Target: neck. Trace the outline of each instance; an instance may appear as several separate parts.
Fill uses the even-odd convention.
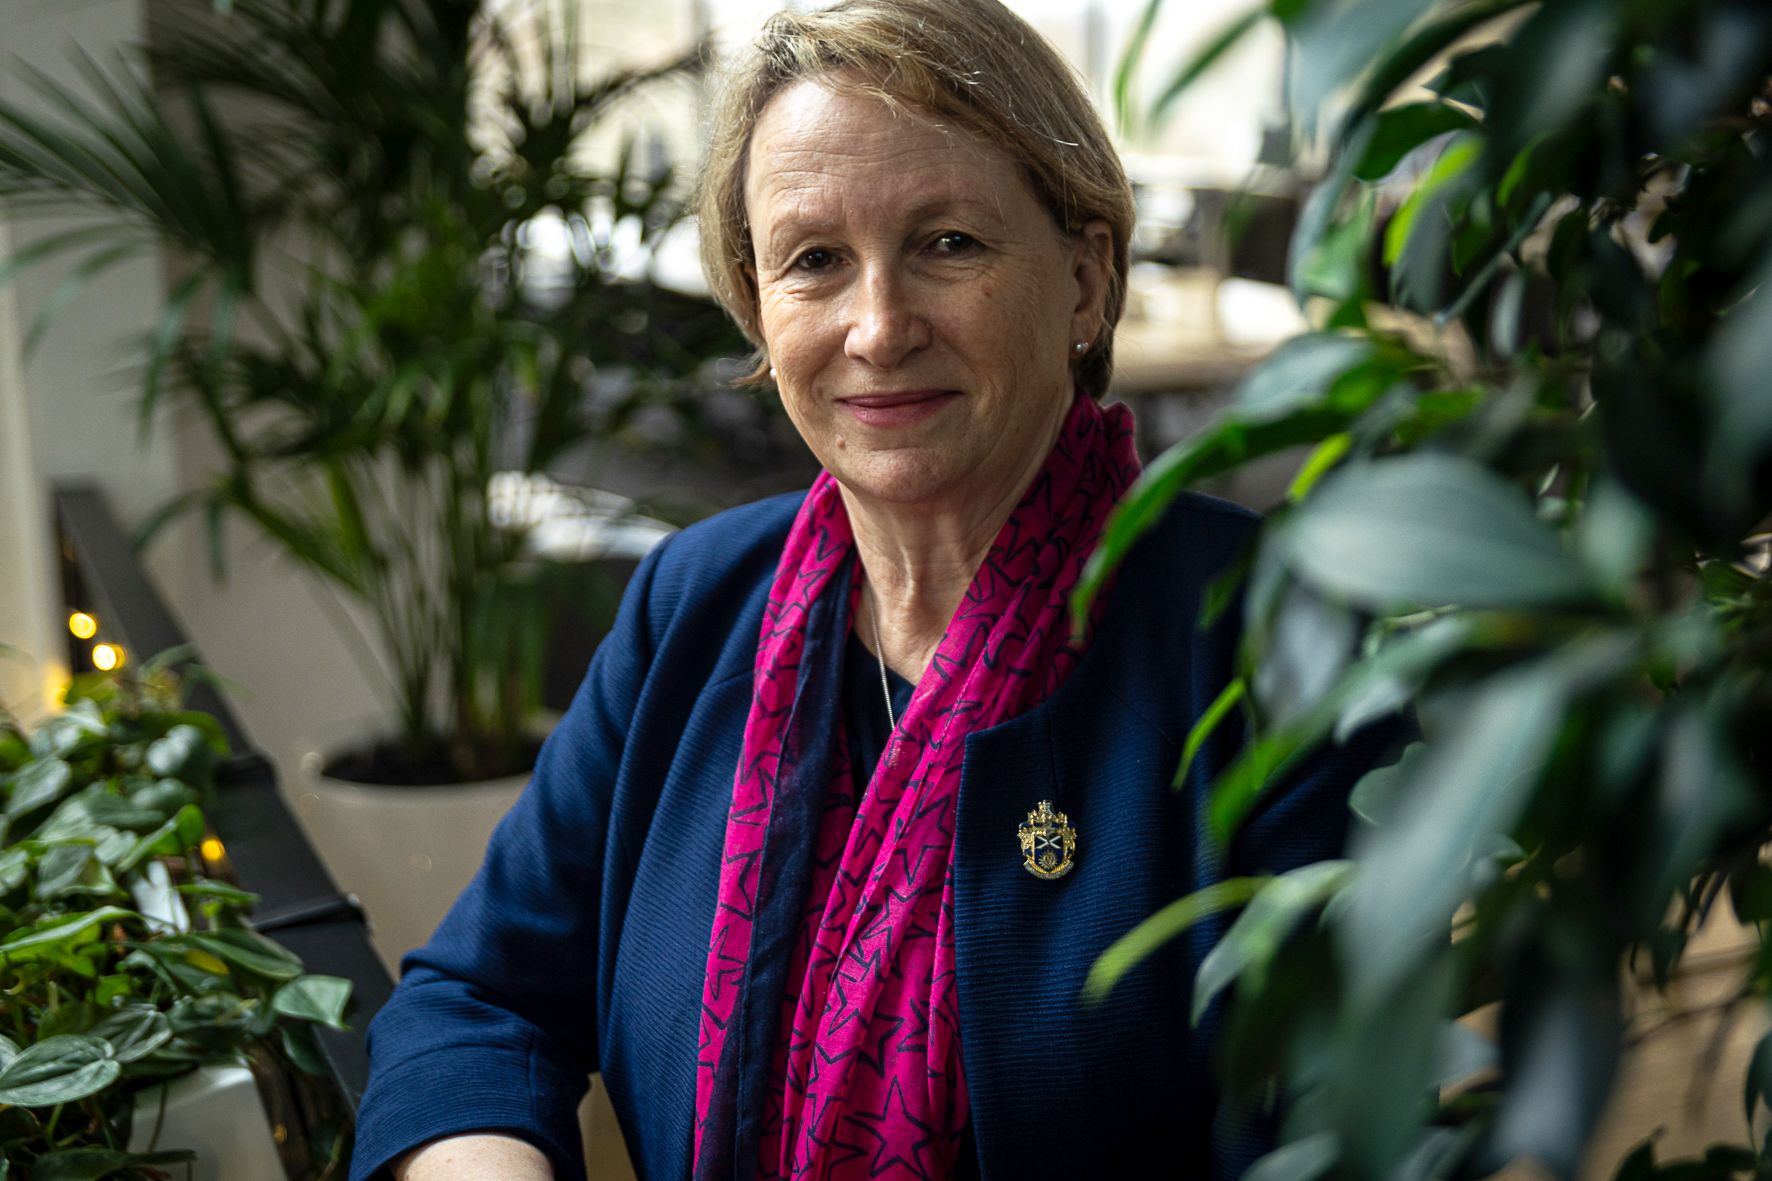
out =
[[[921,678],[960,602],[1003,526],[1041,468],[1062,424],[1062,418],[1014,480],[1001,483],[994,497],[962,497],[947,506],[910,505],[888,502],[839,486],[852,527],[866,581],[855,629],[866,647],[876,648],[889,667],[912,682]]]

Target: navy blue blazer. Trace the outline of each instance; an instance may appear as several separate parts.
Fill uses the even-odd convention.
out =
[[[369,1178],[406,1149],[447,1134],[479,1130],[515,1133],[545,1150],[561,1178],[583,1177],[576,1110],[588,1073],[600,1069],[640,1178],[678,1180],[691,1174],[699,1009],[728,806],[749,702],[754,655],[767,590],[800,494],[731,510],[673,536],[643,561],[568,713],[545,745],[532,783],[495,833],[482,869],[426,946],[406,957],[401,985],[370,1027],[372,1076],[360,1110],[352,1178]],[[1235,1176],[1265,1148],[1261,1130],[1226,1119],[1211,1084],[1212,1024],[1189,1024],[1192,974],[1225,925],[1205,922],[1131,971],[1101,1006],[1084,1008],[1078,994],[1090,966],[1107,946],[1165,904],[1230,875],[1285,870],[1339,853],[1346,832],[1348,790],[1390,739],[1371,730],[1332,750],[1264,801],[1223,854],[1203,826],[1210,779],[1235,753],[1237,726],[1221,728],[1178,791],[1168,786],[1190,727],[1234,675],[1237,611],[1206,631],[1195,626],[1203,589],[1252,536],[1256,515],[1218,500],[1186,495],[1127,558],[1091,649],[1055,695],[1025,715],[967,738],[956,824],[954,919],[963,1059],[984,1178],[1132,1176],[1160,1162],[1166,1174]],[[1077,836],[1074,870],[1061,880],[1040,880],[1023,869],[1017,827],[1043,798],[1067,813]]]

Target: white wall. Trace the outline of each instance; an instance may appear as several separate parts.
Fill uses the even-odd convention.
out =
[[[178,485],[172,446],[164,439],[141,445],[114,372],[120,357],[118,343],[126,334],[146,331],[157,299],[158,272],[150,260],[118,266],[67,310],[60,327],[27,359],[22,344],[38,308],[61,286],[66,267],[43,268],[27,273],[0,297],[0,460],[7,467],[0,485],[0,537],[7,560],[0,564],[0,641],[22,649],[36,668],[16,666],[0,672],[8,701],[37,707],[62,655],[59,590],[54,586],[48,525],[47,481],[56,478],[97,477],[122,505],[142,505],[169,493]],[[42,0],[3,0],[0,37],[8,61],[0,71],[0,98],[27,103],[34,97],[13,60],[25,61],[65,83],[78,86],[69,48],[76,43],[101,61],[113,58],[119,47],[140,35],[140,0],[81,0],[73,5]],[[52,220],[12,218],[0,227],[0,236],[19,249],[58,227]]]
[[[0,702],[41,696],[64,649],[61,607],[47,524],[50,481],[89,478],[103,487],[127,528],[175,493],[200,484],[216,466],[214,446],[195,424],[162,420],[145,443],[138,435],[133,404],[132,345],[154,322],[165,284],[160,261],[150,257],[107,272],[59,316],[57,325],[28,360],[19,351],[28,326],[60,283],[60,271],[36,270],[0,294],[0,641],[28,652],[36,668],[0,659]],[[211,667],[238,686],[231,695],[254,742],[278,758],[298,736],[319,731],[373,727],[384,714],[383,698],[360,668],[355,650],[321,608],[313,585],[256,536],[240,526],[227,529],[228,581],[218,585],[210,578],[201,529],[195,519],[165,532],[146,554],[149,572]],[[73,85],[73,48],[110,63],[144,36],[144,0],[0,0],[0,57],[16,56]],[[42,235],[55,226],[0,215],[0,256]],[[0,68],[0,97],[28,101],[31,90],[14,69]]]

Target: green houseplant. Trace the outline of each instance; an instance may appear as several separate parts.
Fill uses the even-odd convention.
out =
[[[707,359],[736,351],[736,338],[712,304],[616,273],[612,236],[631,225],[644,253],[680,216],[671,167],[627,141],[613,169],[590,164],[587,143],[626,96],[695,68],[694,53],[652,69],[588,78],[575,25],[551,5],[492,5],[473,0],[176,0],[159,8],[145,55],[154,83],[83,60],[87,95],[38,74],[35,106],[0,105],[0,197],[20,212],[48,211],[76,222],[19,253],[0,274],[56,256],[72,261],[70,278],[34,329],[44,330],[77,288],[120,260],[168,245],[176,265],[161,320],[142,346],[139,405],[145,430],[166,401],[205,422],[223,457],[214,479],[165,507],[145,531],[184,511],[240,515],[372,620],[378,672],[398,713],[398,739],[355,754],[351,776],[364,781],[438,783],[509,775],[528,766],[549,605],[566,574],[525,554],[523,530],[498,522],[487,493],[495,472],[539,472],[585,439],[618,434],[641,408],[689,405]],[[537,221],[553,220],[573,242],[562,268],[543,273],[528,244]]]
[[[1244,672],[1187,747],[1228,716],[1246,716],[1251,741],[1215,786],[1210,824],[1227,841],[1264,789],[1310,746],[1411,702],[1428,742],[1359,784],[1348,859],[1177,901],[1102,959],[1091,988],[1106,990],[1145,946],[1242,908],[1189,987],[1198,1014],[1223,1001],[1221,1076],[1232,1101],[1279,1113],[1282,1146],[1255,1168],[1260,1179],[1484,1176],[1525,1157],[1559,1178],[1575,1174],[1625,1044],[1644,1032],[1628,1023],[1620,983],[1633,967],[1665,986],[1704,920],[1729,909],[1750,931],[1722,1007],[1764,1014],[1772,983],[1772,726],[1772,591],[1764,532],[1772,504],[1772,9],[1729,0],[1272,0],[1238,23],[1201,60],[1265,19],[1288,34],[1287,98],[1299,133],[1322,132],[1328,163],[1291,244],[1291,281],[1314,326],[1253,373],[1222,420],[1154,463],[1117,517],[1093,574],[1100,577],[1181,487],[1285,447],[1308,449],[1289,495],[1208,609],[1245,612]],[[1765,1041],[1738,1082],[1742,1135],[1695,1158],[1661,1163],[1650,1125],[1619,1177],[1719,1178],[1772,1175],[1772,1041]],[[1493,1005],[1494,1039],[1452,1020]]]
[[[176,1143],[129,1151],[138,1098],[200,1066],[252,1053],[292,1072],[320,1069],[311,1023],[342,1027],[350,984],[337,978],[305,974],[295,956],[251,930],[244,917],[255,898],[213,874],[201,802],[212,790],[213,767],[227,749],[212,718],[183,709],[179,684],[157,660],[135,672],[75,678],[64,709],[27,734],[12,717],[0,719],[0,994],[0,1175],[52,1180],[166,1177],[193,1154]],[[317,1178],[334,1172],[345,1145],[337,1126],[312,1129],[324,1142],[308,1146],[300,1174]]]

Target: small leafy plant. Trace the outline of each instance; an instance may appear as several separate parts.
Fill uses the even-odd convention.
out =
[[[165,1167],[194,1158],[176,1145],[128,1152],[136,1099],[145,1090],[208,1063],[228,1062],[253,1049],[313,1071],[319,1063],[310,1023],[341,1027],[350,985],[340,978],[304,974],[298,958],[250,928],[244,916],[257,897],[210,875],[225,853],[207,837],[203,805],[226,740],[212,717],[182,708],[183,689],[163,656],[134,671],[77,677],[66,695],[66,709],[29,732],[0,712],[0,956],[0,1176],[56,1181],[165,1178]]]

